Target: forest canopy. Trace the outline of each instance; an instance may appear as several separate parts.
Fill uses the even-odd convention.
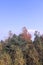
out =
[[[0,41],[0,65],[43,65],[43,35],[40,35],[38,31],[35,31],[34,35],[35,37],[33,42],[31,38],[33,37],[32,36],[28,31],[26,27],[23,27],[22,32],[18,35],[17,36],[14,32],[14,35],[10,30],[9,33],[9,37],[7,39],[3,40]]]

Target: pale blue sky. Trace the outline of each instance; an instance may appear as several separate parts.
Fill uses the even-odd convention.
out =
[[[23,26],[25,26],[29,29],[36,29],[42,31],[43,31],[43,0],[0,0],[0,39],[3,39],[7,34],[9,30],[11,30],[15,33],[19,33]]]

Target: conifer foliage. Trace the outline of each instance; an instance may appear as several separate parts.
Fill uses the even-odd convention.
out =
[[[35,31],[35,36],[34,41],[31,40],[31,36],[32,37],[30,33],[28,31],[26,27],[23,27],[22,32],[23,33],[21,33],[18,35],[17,36],[14,32],[14,35],[10,30],[9,35],[9,37],[3,41],[2,39],[0,42],[0,65],[43,65],[43,35],[40,35],[38,31]]]

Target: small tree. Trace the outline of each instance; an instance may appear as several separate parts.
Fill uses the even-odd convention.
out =
[[[21,35],[21,38],[27,41],[31,40],[31,35],[26,28],[27,27],[23,27]]]

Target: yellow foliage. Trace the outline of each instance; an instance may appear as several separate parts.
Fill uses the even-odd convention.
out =
[[[0,55],[0,65],[11,65],[11,61],[12,62],[9,54],[8,53],[4,53]]]
[[[16,50],[15,56],[14,65],[25,65],[25,59],[23,58],[23,54],[20,48],[17,47]]]

